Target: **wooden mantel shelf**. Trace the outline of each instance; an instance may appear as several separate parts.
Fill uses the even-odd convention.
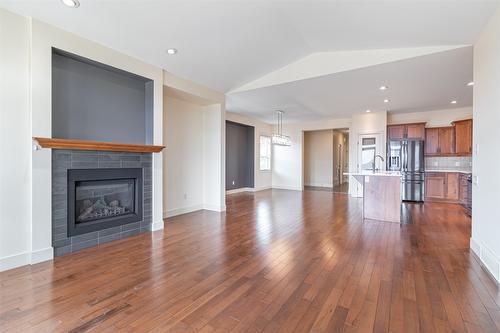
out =
[[[107,151],[132,152],[153,153],[161,152],[166,146],[149,145],[127,144],[104,142],[82,140],[64,139],[49,138],[33,137],[42,148],[63,149],[84,150]]]

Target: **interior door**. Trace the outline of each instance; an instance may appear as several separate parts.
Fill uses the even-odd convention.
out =
[[[373,170],[373,164],[375,160],[375,168],[379,170],[385,170],[385,163],[380,159],[375,159],[375,156],[378,155],[384,156],[383,152],[382,137],[382,133],[377,133],[375,134],[363,134],[359,135],[358,140],[358,161],[357,166],[358,172],[369,171]],[[363,189],[362,185],[357,182],[357,196],[360,197],[363,195]]]

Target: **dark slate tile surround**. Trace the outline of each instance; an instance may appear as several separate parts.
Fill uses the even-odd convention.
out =
[[[67,150],[54,150],[52,152],[52,241],[55,256],[73,252],[89,247],[138,234],[144,232],[151,231],[152,221],[152,153],[144,153],[114,152]],[[67,237],[67,169],[84,169],[86,168],[143,168],[143,186],[144,190],[143,197],[144,204],[143,209],[143,220],[141,221],[72,237]]]

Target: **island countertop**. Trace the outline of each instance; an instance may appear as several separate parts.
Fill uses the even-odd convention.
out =
[[[344,173],[344,175],[351,176],[382,176],[397,177],[401,177],[401,172],[399,171],[378,171],[374,172],[370,171],[363,171],[361,172],[352,172],[354,173],[348,172]]]
[[[362,172],[344,173],[344,175],[353,176],[363,187],[363,214],[364,218],[382,221],[400,223],[401,219],[401,173],[397,171],[381,171],[377,172],[363,171]]]

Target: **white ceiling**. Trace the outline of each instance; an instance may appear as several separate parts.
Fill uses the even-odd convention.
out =
[[[0,5],[15,12],[34,17],[103,44],[161,67],[175,74],[218,90],[226,92],[315,52],[345,50],[394,48],[445,45],[472,44],[481,29],[498,4],[492,0],[384,0],[335,1],[305,0],[286,1],[282,0],[127,0],[80,0],[81,6],[77,9],[71,9],[62,5],[60,0],[0,0]],[[166,56],[165,49],[176,47],[180,52],[174,56]]]
[[[392,112],[406,112],[464,107],[472,105],[472,88],[466,85],[472,78],[472,47],[464,47],[457,49],[388,63],[324,76],[235,93],[227,95],[226,107],[228,111],[236,112],[255,117],[267,122],[276,122],[275,109],[285,110],[284,120],[290,122],[309,121],[333,118],[348,118],[353,114],[365,112],[368,108],[373,112],[388,110]],[[390,87],[384,92],[378,88],[383,85]],[[384,103],[385,98],[390,99],[390,103]],[[457,100],[457,104],[449,104],[453,100]]]

